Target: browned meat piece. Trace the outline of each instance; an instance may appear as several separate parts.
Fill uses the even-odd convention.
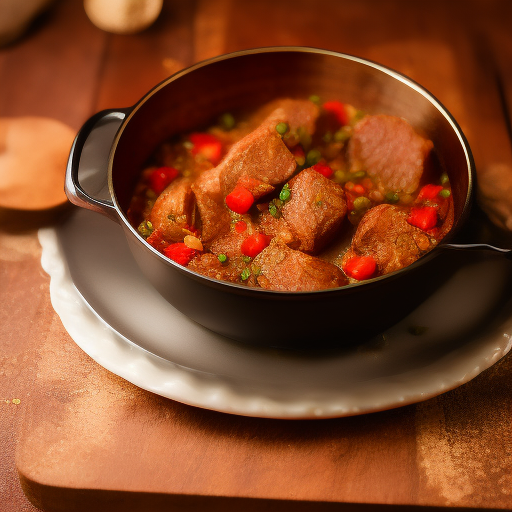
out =
[[[233,190],[239,178],[245,175],[271,185],[282,183],[288,180],[296,168],[296,163],[294,158],[275,129],[275,124],[264,122],[259,127],[232,146],[225,157],[217,167],[222,193],[224,197]]]
[[[230,258],[238,257],[242,257],[241,248],[242,242],[248,237],[257,232],[256,228],[246,215],[244,218],[244,222],[246,222],[247,227],[245,231],[239,233],[233,228],[228,233],[218,237],[212,243],[210,249],[215,255],[224,254]]]
[[[376,115],[365,117],[355,125],[352,137],[349,144],[349,152],[350,166],[352,171],[364,170],[377,181],[379,187],[383,193],[390,191],[397,192],[413,193],[418,187],[424,168],[425,161],[433,146],[432,142],[418,135],[406,120],[397,117],[384,115]]]
[[[342,259],[342,267],[352,256],[372,256],[376,262],[379,275],[387,274],[411,264],[436,244],[435,240],[422,230],[411,225],[406,221],[410,212],[407,208],[386,204],[382,204],[371,209],[365,214],[360,223],[353,238],[351,247]]]
[[[257,278],[258,283],[262,288],[280,291],[309,291],[339,287],[347,284],[347,279],[337,266],[317,258],[292,249],[281,242],[274,239],[269,246],[265,249],[254,259],[254,263],[260,270],[260,274]]]
[[[282,218],[276,219],[267,210],[260,215],[259,220],[259,229],[265,234],[278,239],[287,245],[293,248],[297,247],[300,243],[295,237],[293,233],[287,224]]]
[[[151,211],[149,219],[153,225],[155,230],[159,230],[161,234],[166,240],[175,242],[182,241],[185,235],[189,234],[188,229],[194,225],[195,200],[191,188],[191,179],[182,177],[174,180],[160,195],[157,199]]]
[[[297,249],[311,253],[317,253],[330,241],[342,222],[347,210],[343,189],[340,185],[326,178],[311,168],[302,171],[289,182],[291,197],[282,209],[282,219],[299,242]]]
[[[240,259],[230,259],[225,263],[221,263],[216,255],[211,253],[204,253],[192,260],[188,265],[188,269],[192,270],[198,273],[211,278],[237,283],[241,283],[241,279],[240,276],[245,265]]]
[[[201,222],[201,241],[207,246],[214,238],[223,234],[229,230],[230,222],[230,217],[227,208],[224,204],[224,198],[221,192],[219,176],[220,173],[219,166],[202,173],[192,186],[193,193],[194,193]]]
[[[303,128],[311,135],[315,132],[316,122],[320,112],[319,106],[308,100],[284,98],[275,100],[267,104],[256,113],[253,119],[258,120],[258,124],[264,121],[270,122],[274,127],[281,122],[286,122],[289,126],[290,132],[296,132],[299,128]]]

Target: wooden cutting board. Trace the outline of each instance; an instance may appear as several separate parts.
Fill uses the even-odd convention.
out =
[[[365,510],[369,507],[434,506],[453,508],[512,509],[512,466],[511,447],[512,361],[509,356],[466,385],[431,400],[404,408],[357,417],[317,421],[290,421],[244,418],[197,409],[145,392],[100,367],[74,344],[50,305],[48,276],[40,269],[36,229],[57,220],[66,208],[41,213],[0,210],[0,421],[0,511],[37,510],[23,497],[19,482],[32,503],[48,511],[133,510]],[[110,36],[90,25],[78,0],[59,2],[23,42],[0,53],[0,116],[35,115],[53,117],[77,129],[91,113],[103,108],[128,106],[172,71],[195,60],[228,51],[275,44],[296,44],[323,47],[375,59],[410,75],[431,90],[455,114],[474,145],[478,166],[498,161],[510,165],[510,146],[499,88],[489,75],[479,76],[481,58],[475,59],[470,31],[485,31],[486,23],[509,44],[504,28],[508,3],[473,1],[465,3],[429,2],[341,2],[269,1],[239,3],[227,1],[166,1],[162,15],[148,31],[134,36]],[[483,98],[486,107],[482,113],[474,110]],[[510,90],[504,77],[502,90]],[[479,129],[484,118],[486,131]]]

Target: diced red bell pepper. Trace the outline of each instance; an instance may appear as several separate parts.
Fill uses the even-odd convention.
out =
[[[175,243],[170,245],[164,249],[164,254],[170,259],[181,265],[185,266],[198,254],[197,250],[190,248],[184,243],[180,242],[181,243]]]
[[[161,167],[156,169],[151,173],[149,177],[150,185],[153,191],[159,196],[167,186],[179,175],[179,171],[177,169],[170,167]]]
[[[427,206],[421,207],[412,207],[407,220],[408,223],[423,230],[423,231],[427,231],[435,227],[437,223],[438,219],[437,214],[437,210],[435,207]]]
[[[351,191],[356,194],[360,196],[360,195],[364,195],[366,192],[366,190],[364,186],[360,184],[355,184],[352,189]]]
[[[220,140],[213,135],[206,133],[193,133],[188,137],[194,146],[191,151],[194,156],[199,154],[211,162],[215,166],[220,162],[222,155],[222,144]]]
[[[329,101],[323,104],[323,109],[334,114],[339,123],[343,126],[348,124],[349,120],[344,104],[338,101]]]
[[[316,171],[323,175],[324,177],[329,178],[333,175],[334,171],[330,168],[330,166],[324,163],[318,163],[314,165],[313,164],[312,169]]]
[[[440,191],[443,190],[443,186],[439,185],[428,184],[423,187],[420,191],[417,197],[416,202],[420,202],[428,200],[433,200],[437,198]]]
[[[247,225],[245,221],[239,221],[235,223],[235,229],[238,234],[245,232],[246,228],[247,230]]]
[[[375,272],[376,268],[376,262],[372,256],[354,256],[348,260],[343,267],[343,269],[348,276],[353,278],[357,280],[362,280],[370,278]]]
[[[254,197],[249,190],[244,187],[237,185],[230,194],[227,195],[225,201],[227,205],[232,211],[236,213],[243,214],[247,212],[251,207],[254,202]]]
[[[250,236],[244,240],[241,246],[241,251],[243,255],[253,258],[269,245],[271,237],[267,236],[262,233],[257,233]]]
[[[355,195],[348,191],[345,194],[347,206],[348,210],[350,211],[354,209],[354,200],[356,197]]]
[[[155,229],[146,240],[150,245],[160,252],[162,252],[169,246],[169,242],[165,240],[160,229]]]

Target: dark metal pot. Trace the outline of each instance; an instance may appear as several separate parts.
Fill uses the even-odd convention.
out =
[[[171,304],[190,318],[212,330],[233,339],[258,345],[293,348],[339,346],[371,336],[394,324],[418,305],[446,276],[449,265],[439,263],[447,249],[494,248],[487,246],[448,245],[468,218],[473,193],[474,171],[470,148],[457,123],[442,105],[422,87],[402,75],[375,63],[351,56],[318,49],[281,47],[250,50],[227,55],[194,65],[172,76],[154,88],[131,109],[102,111],[87,121],[78,134],[71,150],[66,177],[66,194],[74,204],[102,213],[121,225],[133,255],[144,275]],[[252,288],[215,280],[196,274],[166,258],[143,240],[128,222],[126,213],[134,187],[144,163],[158,145],[172,135],[206,126],[224,112],[250,108],[283,96],[308,98],[312,93],[327,98],[338,98],[369,113],[382,113],[403,117],[433,141],[437,156],[450,176],[455,210],[455,219],[452,229],[438,246],[413,264],[397,272],[343,288],[311,292],[278,292]],[[96,127],[110,120],[119,127],[111,145],[110,155],[103,180],[108,177],[109,198],[100,199],[85,191],[80,182],[78,170],[83,149]]]

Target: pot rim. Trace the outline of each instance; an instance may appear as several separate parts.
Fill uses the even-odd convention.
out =
[[[361,292],[361,287],[365,287],[369,290],[384,280],[391,281],[417,269],[435,257],[440,251],[460,230],[466,221],[472,204],[473,188],[475,173],[474,161],[469,144],[459,125],[452,115],[436,97],[421,85],[405,75],[383,65],[370,60],[352,55],[325,49],[305,46],[271,46],[255,48],[232,52],[198,62],[179,71],[168,77],[148,91],[134,106],[129,109],[120,126],[112,145],[108,161],[108,187],[117,216],[134,237],[137,242],[150,251],[164,263],[192,278],[215,288],[244,295],[281,299],[285,298],[304,299],[318,294],[327,295],[349,294],[356,289]],[[115,153],[119,142],[128,123],[139,109],[155,94],[170,83],[198,69],[215,63],[248,55],[280,52],[321,54],[349,60],[375,69],[403,83],[427,99],[447,121],[459,140],[465,156],[468,173],[468,184],[464,204],[459,217],[447,234],[438,245],[411,264],[394,272],[356,283],[352,283],[341,287],[310,291],[280,291],[249,287],[243,285],[215,279],[199,274],[167,258],[144,240],[131,225],[119,204],[113,183],[112,170]]]

